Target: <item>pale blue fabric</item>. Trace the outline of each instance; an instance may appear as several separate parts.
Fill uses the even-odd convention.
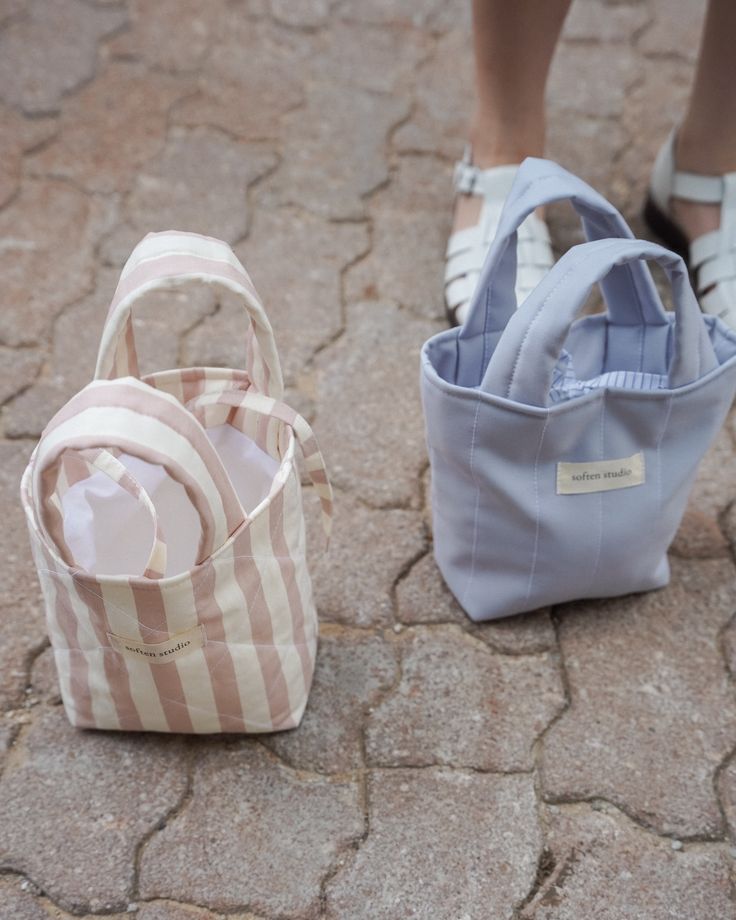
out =
[[[475,621],[496,618],[578,598],[611,596],[659,587],[670,579],[666,552],[680,522],[698,463],[723,423],[736,391],[736,335],[719,319],[701,314],[682,259],[657,245],[633,239],[630,229],[612,205],[579,179],[549,161],[530,159],[520,166],[464,326],[434,335],[422,349],[421,385],[431,466],[435,556],[446,583]],[[571,248],[517,310],[514,292],[517,227],[536,206],[568,197],[582,217],[588,243]],[[619,459],[643,453],[647,481],[625,489],[569,495],[556,493],[557,463]],[[644,259],[659,262],[672,284],[675,314],[665,312]],[[607,312],[575,319],[594,283],[601,283]]]

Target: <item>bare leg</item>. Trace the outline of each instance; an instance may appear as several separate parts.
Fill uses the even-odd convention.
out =
[[[703,33],[697,69],[687,112],[678,133],[676,152],[677,169],[704,174],[719,175],[736,170],[736,54],[734,50],[736,39],[736,2],[732,0],[710,0]],[[674,216],[691,239],[718,227],[720,222],[720,206],[674,200],[672,204]]]
[[[476,104],[470,130],[474,163],[482,168],[520,162],[527,156],[541,156],[544,150],[545,130],[544,100],[547,77],[552,58],[571,0],[473,0]],[[473,224],[478,220],[480,203],[477,197],[459,196],[455,217],[455,229]]]

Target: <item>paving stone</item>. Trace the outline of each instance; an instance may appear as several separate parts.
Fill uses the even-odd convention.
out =
[[[241,6],[226,10],[217,23],[214,40],[216,49],[205,61],[197,84],[198,91],[174,107],[172,118],[173,123],[191,126],[208,125],[249,140],[271,139],[281,137],[281,116],[304,103],[303,81],[299,77],[308,66],[309,56],[304,46],[306,39],[296,40],[293,34],[269,21],[255,22],[245,17]]]
[[[375,708],[369,719],[366,734],[366,750],[369,763],[388,766],[420,766],[437,764],[507,772],[533,769],[533,744],[564,704],[564,694],[559,670],[552,655],[518,656],[499,655],[453,626],[440,626],[430,629],[415,629],[401,635],[402,660],[401,679],[395,691],[387,695]]]
[[[387,25],[404,27],[411,26],[421,27],[427,25],[444,5],[443,0],[347,0],[337,7],[337,15],[345,20],[376,25]]]
[[[0,877],[0,920],[49,920],[49,915],[34,896],[23,888],[24,880],[16,877]]]
[[[730,877],[731,861],[724,846],[688,844],[680,851],[673,850],[671,841],[645,832],[619,814],[592,811],[588,808],[563,808],[553,817],[547,839],[554,865],[552,872],[542,883],[531,903],[520,913],[523,920],[579,920],[584,917],[599,920],[669,920],[676,917],[691,920],[734,920],[736,910],[731,893]]]
[[[61,701],[57,672],[54,660],[53,650],[49,646],[39,655],[35,659],[32,666],[30,680],[31,698],[33,702],[43,701],[53,705],[58,705]]]
[[[43,362],[43,355],[39,349],[33,348],[16,349],[0,346],[0,403],[4,403],[17,393],[30,385],[35,379]]]
[[[431,553],[420,559],[397,585],[397,618],[402,624],[415,625],[445,623],[456,623],[498,651],[509,654],[532,654],[550,649],[555,643],[554,631],[548,610],[536,612],[483,624],[475,624],[466,615],[445,584]]]
[[[718,778],[717,787],[719,798],[723,808],[729,832],[733,841],[736,837],[736,762],[731,758],[721,772]],[[736,664],[734,628],[732,626],[726,631],[724,643],[732,674]]]
[[[16,713],[12,713],[0,721],[0,772],[4,767],[5,761],[19,730],[19,725],[14,717]]]
[[[467,136],[472,98],[472,61],[471,46],[466,32],[461,29],[453,29],[438,39],[434,52],[426,62],[417,69],[414,94],[415,102],[411,117],[392,135],[392,144],[399,152],[436,154],[449,158],[460,158]]]
[[[24,0],[0,0],[0,27],[4,26],[7,22],[23,13],[24,5]]]
[[[225,920],[223,914],[216,914],[208,910],[193,906],[161,901],[142,904],[135,915],[135,920]],[[235,915],[229,913],[227,920],[259,920],[252,914],[243,914],[239,913]]]
[[[332,5],[329,0],[302,0],[298,3],[294,3],[289,0],[270,0],[271,13],[276,20],[290,26],[297,28],[315,28],[326,23],[330,14]]]
[[[630,43],[634,41],[642,30],[651,20],[649,4],[631,3],[610,3],[605,0],[588,0],[584,3],[572,3],[564,24],[561,41],[587,41],[599,46],[604,43],[615,42]],[[616,53],[618,49],[606,49],[606,53]]]
[[[558,111],[548,123],[546,156],[578,175],[595,188],[600,189],[607,197],[617,199],[612,202],[619,206],[617,183],[619,179],[618,157],[630,141],[619,121],[581,115],[570,111]],[[580,233],[580,219],[570,205],[566,204],[560,208],[566,224],[565,231],[561,236],[559,221],[555,225],[554,242],[561,251],[582,240]],[[572,228],[574,234],[569,232],[568,226]],[[586,155],[581,156],[582,149]]]
[[[729,544],[720,528],[716,519],[700,511],[695,503],[691,503],[686,511],[679,529],[669,551],[678,556],[694,558],[715,558],[729,555]]]
[[[139,168],[163,150],[167,124],[167,112],[176,100],[185,95],[188,89],[187,84],[165,75],[146,71],[138,65],[127,63],[113,63],[96,79],[65,103],[60,121],[61,130],[56,140],[28,160],[31,173],[69,179],[90,191],[104,193],[128,190]]]
[[[0,207],[7,203],[17,191],[20,185],[22,157],[24,153],[51,137],[57,129],[57,122],[54,118],[38,119],[24,118],[21,114],[0,103]]]
[[[282,154],[282,164],[269,183],[269,189],[276,202],[300,205],[315,213],[335,219],[358,219],[364,216],[364,197],[379,187],[388,177],[388,167],[384,150],[389,132],[409,113],[406,100],[372,93],[356,88],[331,85],[317,85],[308,89],[306,105],[284,116],[282,122],[285,138]]]
[[[567,44],[559,49],[553,60],[548,83],[547,94],[549,106],[550,122],[561,110],[597,117],[620,118],[628,90],[641,78],[642,66],[638,57],[628,45],[617,45],[607,53],[602,53],[599,46]]]
[[[373,226],[373,245],[369,254],[348,271],[346,279],[346,294],[349,300],[381,299],[395,302],[432,319],[444,319],[443,268],[444,254],[450,229],[453,193],[449,168],[433,158],[406,156],[401,158],[397,172],[387,187],[372,197],[369,207]]]
[[[616,164],[616,177],[614,190],[617,200],[624,201],[627,211],[638,213],[642,206],[648,185],[653,162],[659,148],[673,127],[681,118],[690,91],[693,69],[685,61],[657,60],[644,60],[641,64],[641,79],[628,91],[621,122],[629,140]]]
[[[277,755],[296,768],[327,773],[344,773],[362,767],[362,732],[365,713],[394,682],[398,676],[396,653],[392,645],[379,636],[357,631],[335,630],[323,625],[320,637],[316,671],[307,709],[298,730],[271,735],[265,742]]]
[[[247,741],[227,746],[202,745],[195,772],[192,798],[189,807],[150,840],[141,858],[140,885],[142,898],[172,897],[216,910],[251,910],[257,913],[301,918],[314,917],[318,912],[321,882],[341,852],[362,834],[364,822],[355,784],[299,774],[275,762],[263,749]],[[275,885],[275,879],[289,880]]]
[[[199,69],[211,46],[214,31],[224,7],[222,0],[210,0],[205,7],[194,0],[134,0],[129,4],[131,28],[114,39],[109,47],[113,56],[138,58],[151,68],[177,73],[185,73]]]
[[[313,560],[311,568],[315,600],[322,620],[357,626],[381,625],[390,622],[392,611],[391,593],[394,584],[404,569],[426,549],[426,537],[420,515],[412,511],[400,509],[377,510],[365,507],[347,495],[338,492],[335,497],[335,513],[333,531],[328,552],[324,553],[317,526],[318,506],[313,496],[306,507],[313,524],[309,531],[318,537],[309,543]],[[332,475],[334,467],[327,452],[328,469]],[[320,422],[316,427],[320,437],[323,427]]]
[[[690,498],[690,507],[695,507],[704,515],[715,518],[736,498],[736,457],[733,441],[727,425],[721,431],[701,462]]]
[[[340,85],[350,84],[374,92],[406,95],[418,65],[429,56],[432,45],[429,35],[424,31],[410,28],[396,29],[374,28],[364,25],[335,21],[329,30],[321,32],[315,42],[315,53],[308,58],[308,64],[311,76],[315,79]]]
[[[0,441],[0,510],[4,525],[0,533],[0,582],[3,588],[0,606],[0,710],[19,705],[26,685],[29,659],[45,642],[45,620],[40,591],[31,555],[25,518],[19,502],[19,482],[31,452],[31,445],[26,443],[11,443]]]
[[[533,883],[542,843],[535,808],[532,777],[470,774],[455,771],[398,769],[372,772],[369,785],[370,831],[354,859],[327,883],[327,917],[331,920],[394,920],[398,918],[451,917],[472,920],[509,920]]]
[[[335,224],[295,209],[280,209],[270,212],[260,211],[256,215],[246,241],[237,248],[237,254],[250,273],[263,301],[273,328],[286,381],[294,381],[316,351],[334,339],[342,327],[342,275],[344,268],[366,251],[369,245],[367,228],[351,224]]]
[[[171,136],[163,153],[148,163],[138,174],[125,206],[126,223],[112,235],[103,248],[104,256],[112,263],[118,265],[125,261],[133,247],[147,232],[168,229],[191,231],[234,242],[245,235],[248,224],[246,200],[246,188],[271,169],[275,162],[274,155],[262,146],[232,140],[215,131],[203,129],[189,132],[179,132]]]
[[[382,506],[403,504],[417,500],[419,477],[426,463],[426,449],[418,384],[419,356],[422,343],[440,327],[385,302],[371,301],[347,305],[347,332],[335,343],[320,353],[316,361],[320,443],[327,457],[333,483],[360,496],[372,504]]]
[[[668,589],[606,601],[588,602],[557,608],[562,620],[559,634],[570,690],[570,705],[544,738],[542,757],[542,783],[545,795],[554,800],[606,798],[659,832],[681,836],[720,836],[723,822],[713,790],[713,775],[736,740],[736,706],[719,650],[719,632],[733,615],[733,594],[736,581],[733,565],[725,560],[700,560],[696,563],[672,558],[673,578]]]
[[[60,706],[42,713],[25,740],[24,752],[8,766],[0,782],[0,818],[4,831],[0,847],[0,864],[32,878],[56,904],[72,912],[124,910],[129,902],[134,875],[137,846],[180,801],[186,789],[186,764],[179,739],[142,734],[128,735],[118,733],[80,732],[69,725]]]
[[[25,6],[23,15],[8,23],[0,36],[0,98],[33,114],[45,114],[57,109],[63,96],[93,77],[96,65],[98,41],[121,27],[127,21],[124,9],[109,9],[95,8],[80,0],[30,0]]]
[[[13,201],[0,212],[0,276],[4,280],[0,297],[0,342],[10,346],[36,344],[48,333],[51,320],[66,306],[81,298],[92,289],[94,276],[94,252],[99,236],[108,228],[112,215],[112,204],[99,198],[89,197],[63,181],[27,181]]]
[[[648,5],[651,12],[651,24],[644,32],[639,40],[639,48],[646,54],[682,57],[694,61],[697,56],[700,34],[707,4],[706,0],[675,0],[649,0]]]

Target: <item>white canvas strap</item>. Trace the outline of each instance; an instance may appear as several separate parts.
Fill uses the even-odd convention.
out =
[[[50,540],[56,542],[49,526],[53,505],[50,499],[56,489],[56,465],[65,451],[98,448],[119,450],[146,462],[162,466],[173,480],[181,484],[199,516],[201,532],[196,562],[200,563],[220,547],[245,520],[246,516],[223,464],[201,425],[175,398],[129,377],[107,381],[94,381],[72,398],[49,423],[39,443],[34,459],[33,494],[40,526]]]
[[[48,497],[50,511],[47,520],[49,532],[63,559],[69,566],[78,567],[66,540],[63,523],[63,498],[74,485],[90,478],[97,472],[101,472],[112,480],[141,506],[151,522],[153,535],[151,551],[142,576],[153,579],[162,578],[166,572],[167,556],[167,547],[158,516],[150,497],[133,475],[110,451],[102,449],[71,449],[64,450],[55,466],[56,480],[54,489]]]
[[[249,410],[269,418],[277,419],[292,429],[301,449],[307,473],[321,504],[321,515],[323,528],[328,541],[331,535],[333,514],[334,498],[324,459],[316,438],[309,424],[305,419],[286,404],[250,390],[246,391],[234,388],[215,393],[204,394],[196,397],[187,403],[187,407],[197,417],[201,418],[203,410],[208,406],[222,405]]]
[[[110,307],[100,345],[95,373],[96,379],[139,375],[131,312],[136,302],[149,292],[195,281],[216,286],[234,293],[242,303],[250,320],[246,339],[247,353],[247,369],[254,386],[261,392],[280,398],[283,393],[282,375],[271,326],[251,279],[228,245],[218,240],[190,233],[166,231],[149,234],[137,245],[124,268]]]

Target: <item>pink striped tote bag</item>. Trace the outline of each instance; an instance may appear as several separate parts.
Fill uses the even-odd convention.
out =
[[[23,476],[21,494],[46,607],[47,621],[66,712],[73,725],[84,728],[195,733],[269,732],[298,726],[305,708],[314,669],[318,626],[305,554],[305,530],[297,447],[321,504],[323,525],[329,537],[333,499],[321,452],[307,422],[281,401],[283,386],[272,330],[250,278],[227,244],[192,233],[151,233],[137,246],[124,268],[103,331],[94,380],[68,402],[49,422]],[[246,370],[209,368],[167,370],[140,377],[130,310],[147,293],[172,289],[189,282],[201,282],[239,300],[247,316]]]

